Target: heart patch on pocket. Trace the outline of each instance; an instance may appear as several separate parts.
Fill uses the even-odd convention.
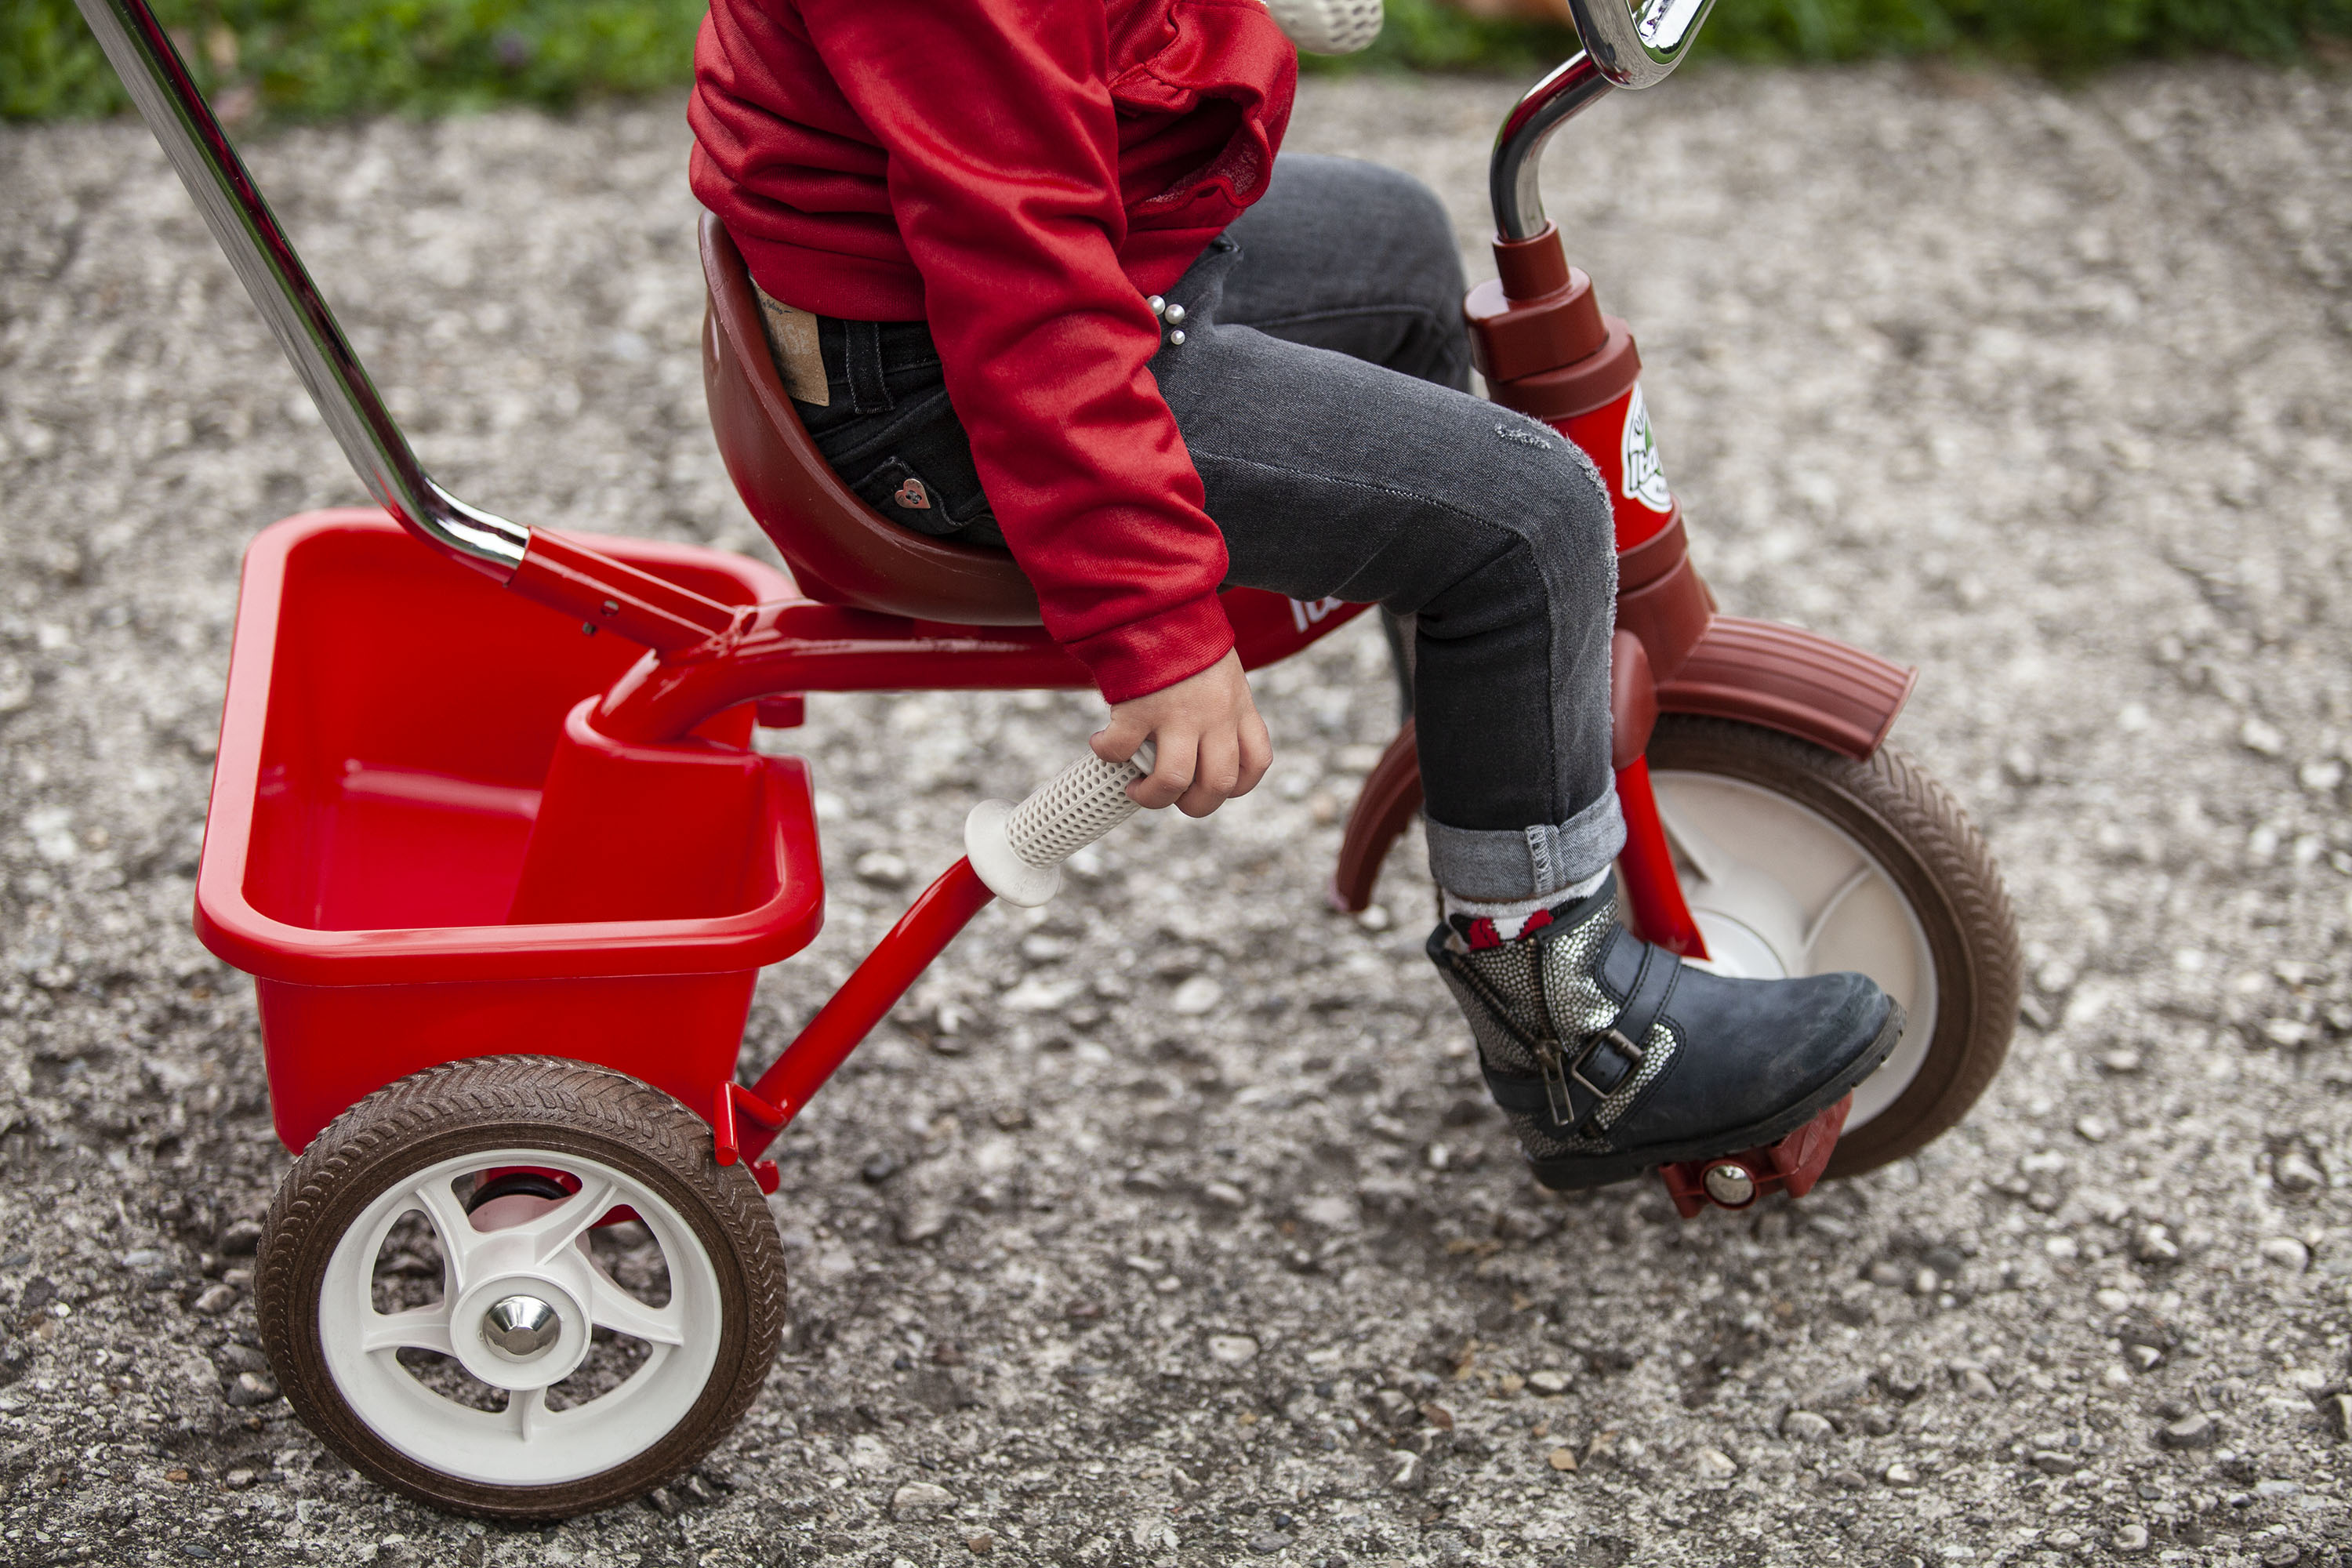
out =
[[[912,510],[927,510],[931,509],[932,501],[926,487],[919,478],[909,477],[903,481],[893,494],[893,500],[899,506]]]

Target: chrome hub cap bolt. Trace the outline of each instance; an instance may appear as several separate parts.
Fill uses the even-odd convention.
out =
[[[496,1300],[484,1313],[482,1327],[483,1337],[496,1353],[512,1362],[534,1358],[551,1347],[562,1334],[562,1320],[552,1306],[534,1296],[517,1294]]]
[[[1712,1165],[1705,1172],[1704,1184],[1710,1197],[1719,1204],[1731,1207],[1742,1206],[1755,1198],[1756,1189],[1754,1180],[1746,1169],[1736,1163],[1726,1162]]]

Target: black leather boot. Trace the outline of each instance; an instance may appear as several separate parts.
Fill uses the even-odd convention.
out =
[[[1490,1092],[1513,1123],[1538,1180],[1550,1188],[1586,1188],[1627,1179],[1661,1163],[1717,1157],[1777,1142],[1846,1095],[1891,1053],[1904,1028],[1903,1010],[1865,976],[1846,972],[1774,982],[1720,977],[1633,935],[1618,923],[1614,875],[1592,896],[1534,920],[1519,938],[1497,942],[1487,921],[1439,926],[1427,948],[1469,1018]]]

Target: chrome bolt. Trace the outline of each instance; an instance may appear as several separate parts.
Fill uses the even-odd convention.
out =
[[[1737,1163],[1726,1162],[1709,1166],[1704,1174],[1704,1184],[1710,1197],[1719,1204],[1731,1207],[1743,1206],[1753,1199],[1756,1194],[1755,1181],[1748,1171]]]
[[[1157,295],[1148,297],[1147,304],[1155,316],[1162,315],[1168,308],[1163,297]]]
[[[1163,318],[1172,326],[1181,323],[1186,319],[1187,311],[1181,304],[1171,303],[1166,306]]]
[[[521,1361],[534,1358],[554,1344],[562,1332],[562,1321],[553,1306],[533,1296],[518,1294],[496,1300],[484,1313],[482,1331],[484,1339],[497,1353],[508,1360]]]
[[[1167,340],[1171,346],[1181,347],[1187,340],[1187,334],[1180,329],[1170,332]]]

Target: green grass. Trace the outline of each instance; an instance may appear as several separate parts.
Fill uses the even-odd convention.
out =
[[[561,108],[599,95],[641,92],[686,81],[704,0],[153,0],[204,86],[235,120],[253,111],[307,118],[391,110],[435,114],[515,101]],[[1835,60],[1927,54],[2003,60],[2065,75],[2134,58],[2231,53],[2277,62],[2298,58],[2318,40],[2352,38],[2352,0],[1720,0],[1698,47],[1700,56],[1767,60]],[[0,0],[0,119],[43,119],[113,113],[127,103],[70,0]],[[1531,69],[1563,58],[1574,43],[1562,28],[1474,18],[1429,0],[1389,0],[1389,26],[1370,52],[1348,61],[1314,61],[1314,68]]]

